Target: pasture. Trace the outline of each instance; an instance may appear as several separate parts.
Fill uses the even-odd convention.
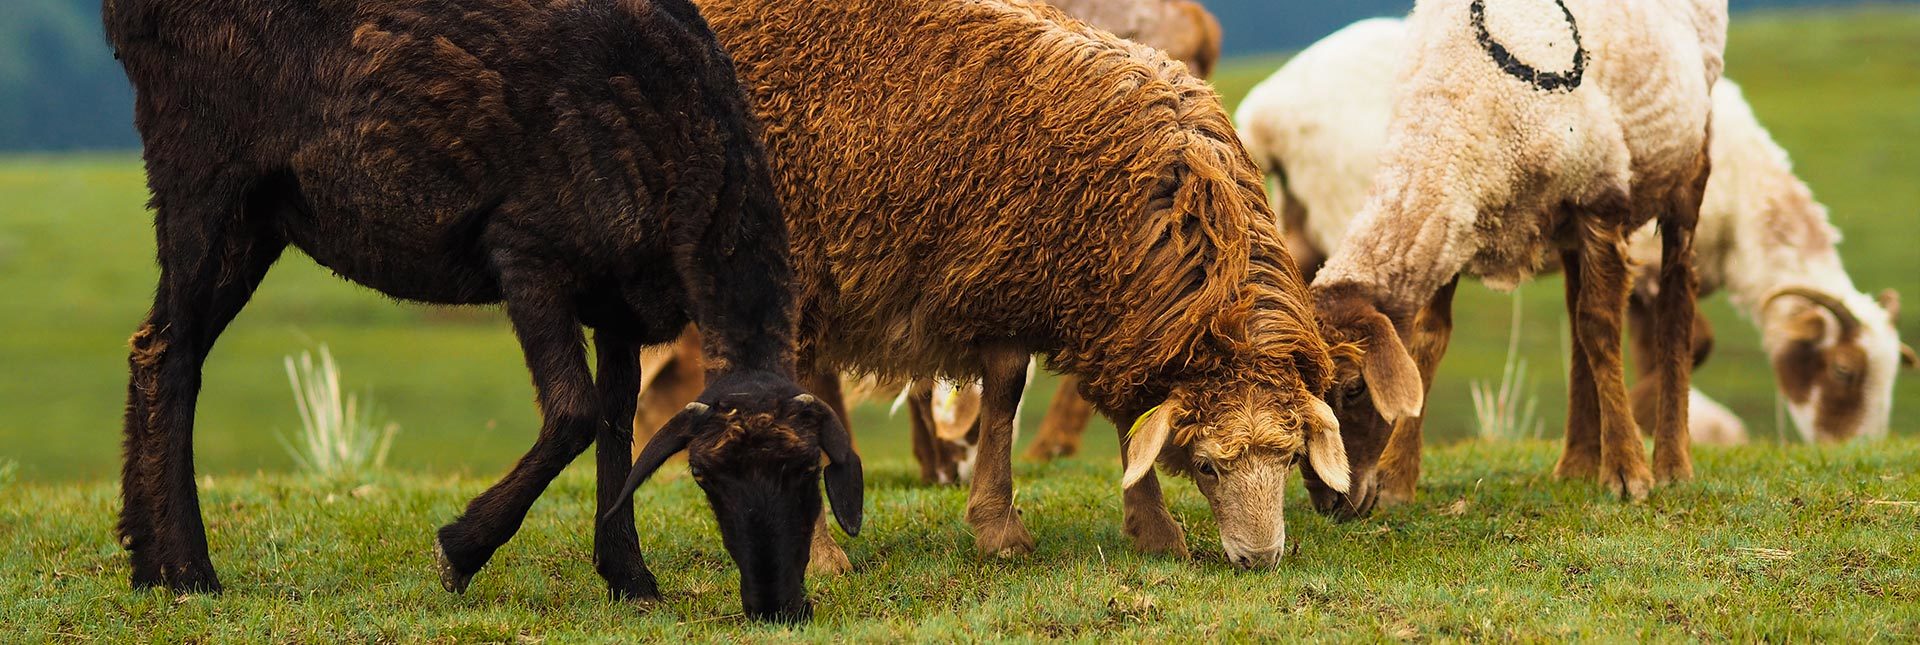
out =
[[[538,424],[527,375],[503,318],[495,308],[452,310],[403,305],[334,278],[297,253],[284,257],[209,360],[194,442],[215,558],[230,592],[218,599],[125,591],[125,555],[112,539],[127,339],[148,304],[156,272],[140,162],[128,155],[0,158],[0,455],[0,525],[8,547],[0,574],[0,621],[36,639],[488,640],[739,636],[894,638],[1302,636],[1333,628],[1357,637],[1571,637],[1920,638],[1920,559],[1912,545],[1920,497],[1920,377],[1902,375],[1888,443],[1808,448],[1776,414],[1773,380],[1752,328],[1717,297],[1704,307],[1718,334],[1714,357],[1696,374],[1696,385],[1744,417],[1756,446],[1699,450],[1699,482],[1657,492],[1645,506],[1606,501],[1594,486],[1550,481],[1564,407],[1563,318],[1558,277],[1523,287],[1518,344],[1529,363],[1544,439],[1507,444],[1476,441],[1468,383],[1499,378],[1509,335],[1510,296],[1463,285],[1453,346],[1434,389],[1427,430],[1436,450],[1418,504],[1338,525],[1314,516],[1297,490],[1287,507],[1297,551],[1276,571],[1236,575],[1220,559],[1204,503],[1185,481],[1172,482],[1170,497],[1200,561],[1192,565],[1132,555],[1119,533],[1113,429],[1097,423],[1082,457],[1051,466],[1021,464],[1016,472],[1028,524],[1042,544],[1031,559],[982,563],[960,518],[964,490],[923,488],[911,477],[905,425],[877,401],[856,410],[852,424],[870,468],[870,533],[845,543],[859,570],[847,578],[815,580],[816,628],[791,635],[741,623],[734,574],[695,486],[678,470],[640,492],[643,541],[668,600],[649,612],[602,600],[589,555],[590,479],[578,468],[564,476],[466,597],[446,596],[432,575],[430,532],[526,449]],[[1881,8],[1842,12],[1740,14],[1733,23],[1728,70],[1842,229],[1848,269],[1866,292],[1892,287],[1920,299],[1920,153],[1920,10]],[[387,471],[347,482],[297,475],[275,436],[299,428],[281,359],[325,343],[339,359],[348,389],[367,393],[400,428]],[[1216,81],[1229,106],[1284,58],[1229,60]],[[1023,423],[1031,435],[1053,383],[1036,379]],[[1920,322],[1909,312],[1901,335],[1920,340]]]

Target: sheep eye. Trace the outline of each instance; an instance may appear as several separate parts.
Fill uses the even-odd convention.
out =
[[[1195,469],[1199,474],[1209,477],[1214,477],[1218,475],[1215,465],[1211,460],[1201,459],[1196,462]]]
[[[1348,401],[1353,401],[1358,399],[1367,392],[1367,385],[1365,380],[1360,378],[1356,378],[1344,384],[1342,394]]]

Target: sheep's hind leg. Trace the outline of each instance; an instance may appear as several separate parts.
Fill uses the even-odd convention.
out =
[[[1675,192],[1659,221],[1663,250],[1660,272],[1660,287],[1655,304],[1657,381],[1660,395],[1653,428],[1654,442],[1653,471],[1657,481],[1662,484],[1693,479],[1688,422],[1691,373],[1701,349],[1694,339],[1698,331],[1695,293],[1697,285],[1693,269],[1693,239],[1708,173],[1706,153],[1703,149],[1697,180]]]
[[[586,361],[585,342],[569,296],[542,282],[543,275],[536,269],[513,266],[511,257],[503,262],[501,281],[508,314],[534,381],[543,424],[536,442],[503,479],[474,499],[459,518],[439,530],[437,542],[442,586],[449,591],[462,594],[480,568],[517,532],[530,508],[553,479],[595,440],[596,432],[605,420]],[[647,595],[654,595],[651,589],[634,589]]]
[[[1569,360],[1568,405],[1565,432],[1565,446],[1553,473],[1559,479],[1593,479],[1598,476],[1600,467],[1600,451],[1599,406],[1595,398],[1594,379],[1583,344],[1578,341],[1571,343]],[[1563,273],[1565,281],[1565,305],[1576,339],[1579,333],[1582,289],[1580,253],[1575,249],[1562,252]]]
[[[1577,341],[1585,351],[1586,361],[1591,371],[1593,391],[1599,409],[1600,435],[1600,472],[1602,483],[1615,495],[1627,500],[1640,500],[1646,497],[1653,482],[1627,396],[1622,351],[1622,319],[1625,313],[1628,284],[1624,232],[1610,222],[1583,222],[1581,230],[1581,255],[1578,267],[1580,287],[1576,332]],[[1606,218],[1612,214],[1603,212],[1586,216]]]
[[[194,477],[192,433],[202,367],[217,338],[244,306],[286,244],[276,236],[252,225],[228,226],[242,210],[240,195],[198,203],[186,196],[173,194],[155,177],[156,225],[160,275],[152,310],[130,341],[128,399],[124,426],[123,505],[118,531],[122,544],[130,553],[132,587],[164,586],[177,592],[217,592],[222,588],[210,559]]]
[[[633,430],[629,425],[634,417],[640,378],[636,345],[631,339],[600,329],[594,339],[598,367],[595,381],[605,420],[600,426],[596,443],[596,497],[594,563],[615,599],[644,599],[658,596],[656,580],[647,567],[637,541],[632,505],[625,505],[621,515],[613,521],[597,521],[620,502],[620,491],[632,465]]]
[[[1026,353],[1018,351],[996,350],[983,352],[984,372],[978,448],[966,516],[975,531],[976,545],[982,554],[994,556],[1011,556],[1033,552],[1035,542],[1021,521],[1013,501],[1011,452],[1014,415],[1024,391],[1029,359]]]
[[[1423,425],[1426,401],[1430,400],[1430,394],[1436,370],[1447,350],[1453,325],[1451,304],[1460,278],[1456,277],[1439,290],[1415,319],[1412,351],[1424,385],[1422,416],[1403,419],[1395,424],[1382,456],[1379,470],[1378,503],[1390,506],[1413,501],[1420,471]]]
[[[807,573],[811,575],[839,575],[853,570],[850,559],[834,539],[826,517],[828,513],[824,509],[816,517],[811,539]],[[838,376],[833,371],[817,369],[805,370],[804,388],[829,406],[834,412],[851,435],[852,430]]]
[[[1092,405],[1079,394],[1080,377],[1065,375],[1060,378],[1056,393],[1040,425],[1036,436],[1026,452],[1026,457],[1031,460],[1045,461],[1072,456],[1077,453],[1093,410]]]

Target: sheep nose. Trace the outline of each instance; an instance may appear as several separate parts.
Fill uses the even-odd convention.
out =
[[[1227,551],[1228,558],[1238,569],[1249,570],[1275,566],[1285,551],[1280,544],[1269,548],[1255,549],[1235,548],[1229,547]]]

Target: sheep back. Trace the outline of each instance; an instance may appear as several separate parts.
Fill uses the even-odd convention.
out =
[[[1279,359],[1320,366],[1326,353],[1313,333],[1302,287],[1284,252],[1250,158],[1241,149],[1214,90],[1156,51],[1066,19],[1052,7],[1015,1],[854,0],[825,4],[759,0],[708,0],[700,4],[735,61],[764,127],[778,191],[790,219],[802,320],[801,354],[821,357],[830,367],[905,376],[978,377],[977,347],[1012,344],[1051,354],[1051,368],[1088,375],[1089,398],[1110,409],[1167,394],[1159,380],[1171,370],[1226,369],[1222,336],[1244,337],[1244,327],[1216,335],[1214,326],[1247,325],[1253,313],[1226,323],[1226,312],[1251,309],[1285,320],[1297,333],[1272,335]],[[1275,291],[1285,309],[1237,306],[1250,289]],[[1299,378],[1289,364],[1268,366],[1277,378]],[[1250,257],[1273,270],[1250,269]]]

